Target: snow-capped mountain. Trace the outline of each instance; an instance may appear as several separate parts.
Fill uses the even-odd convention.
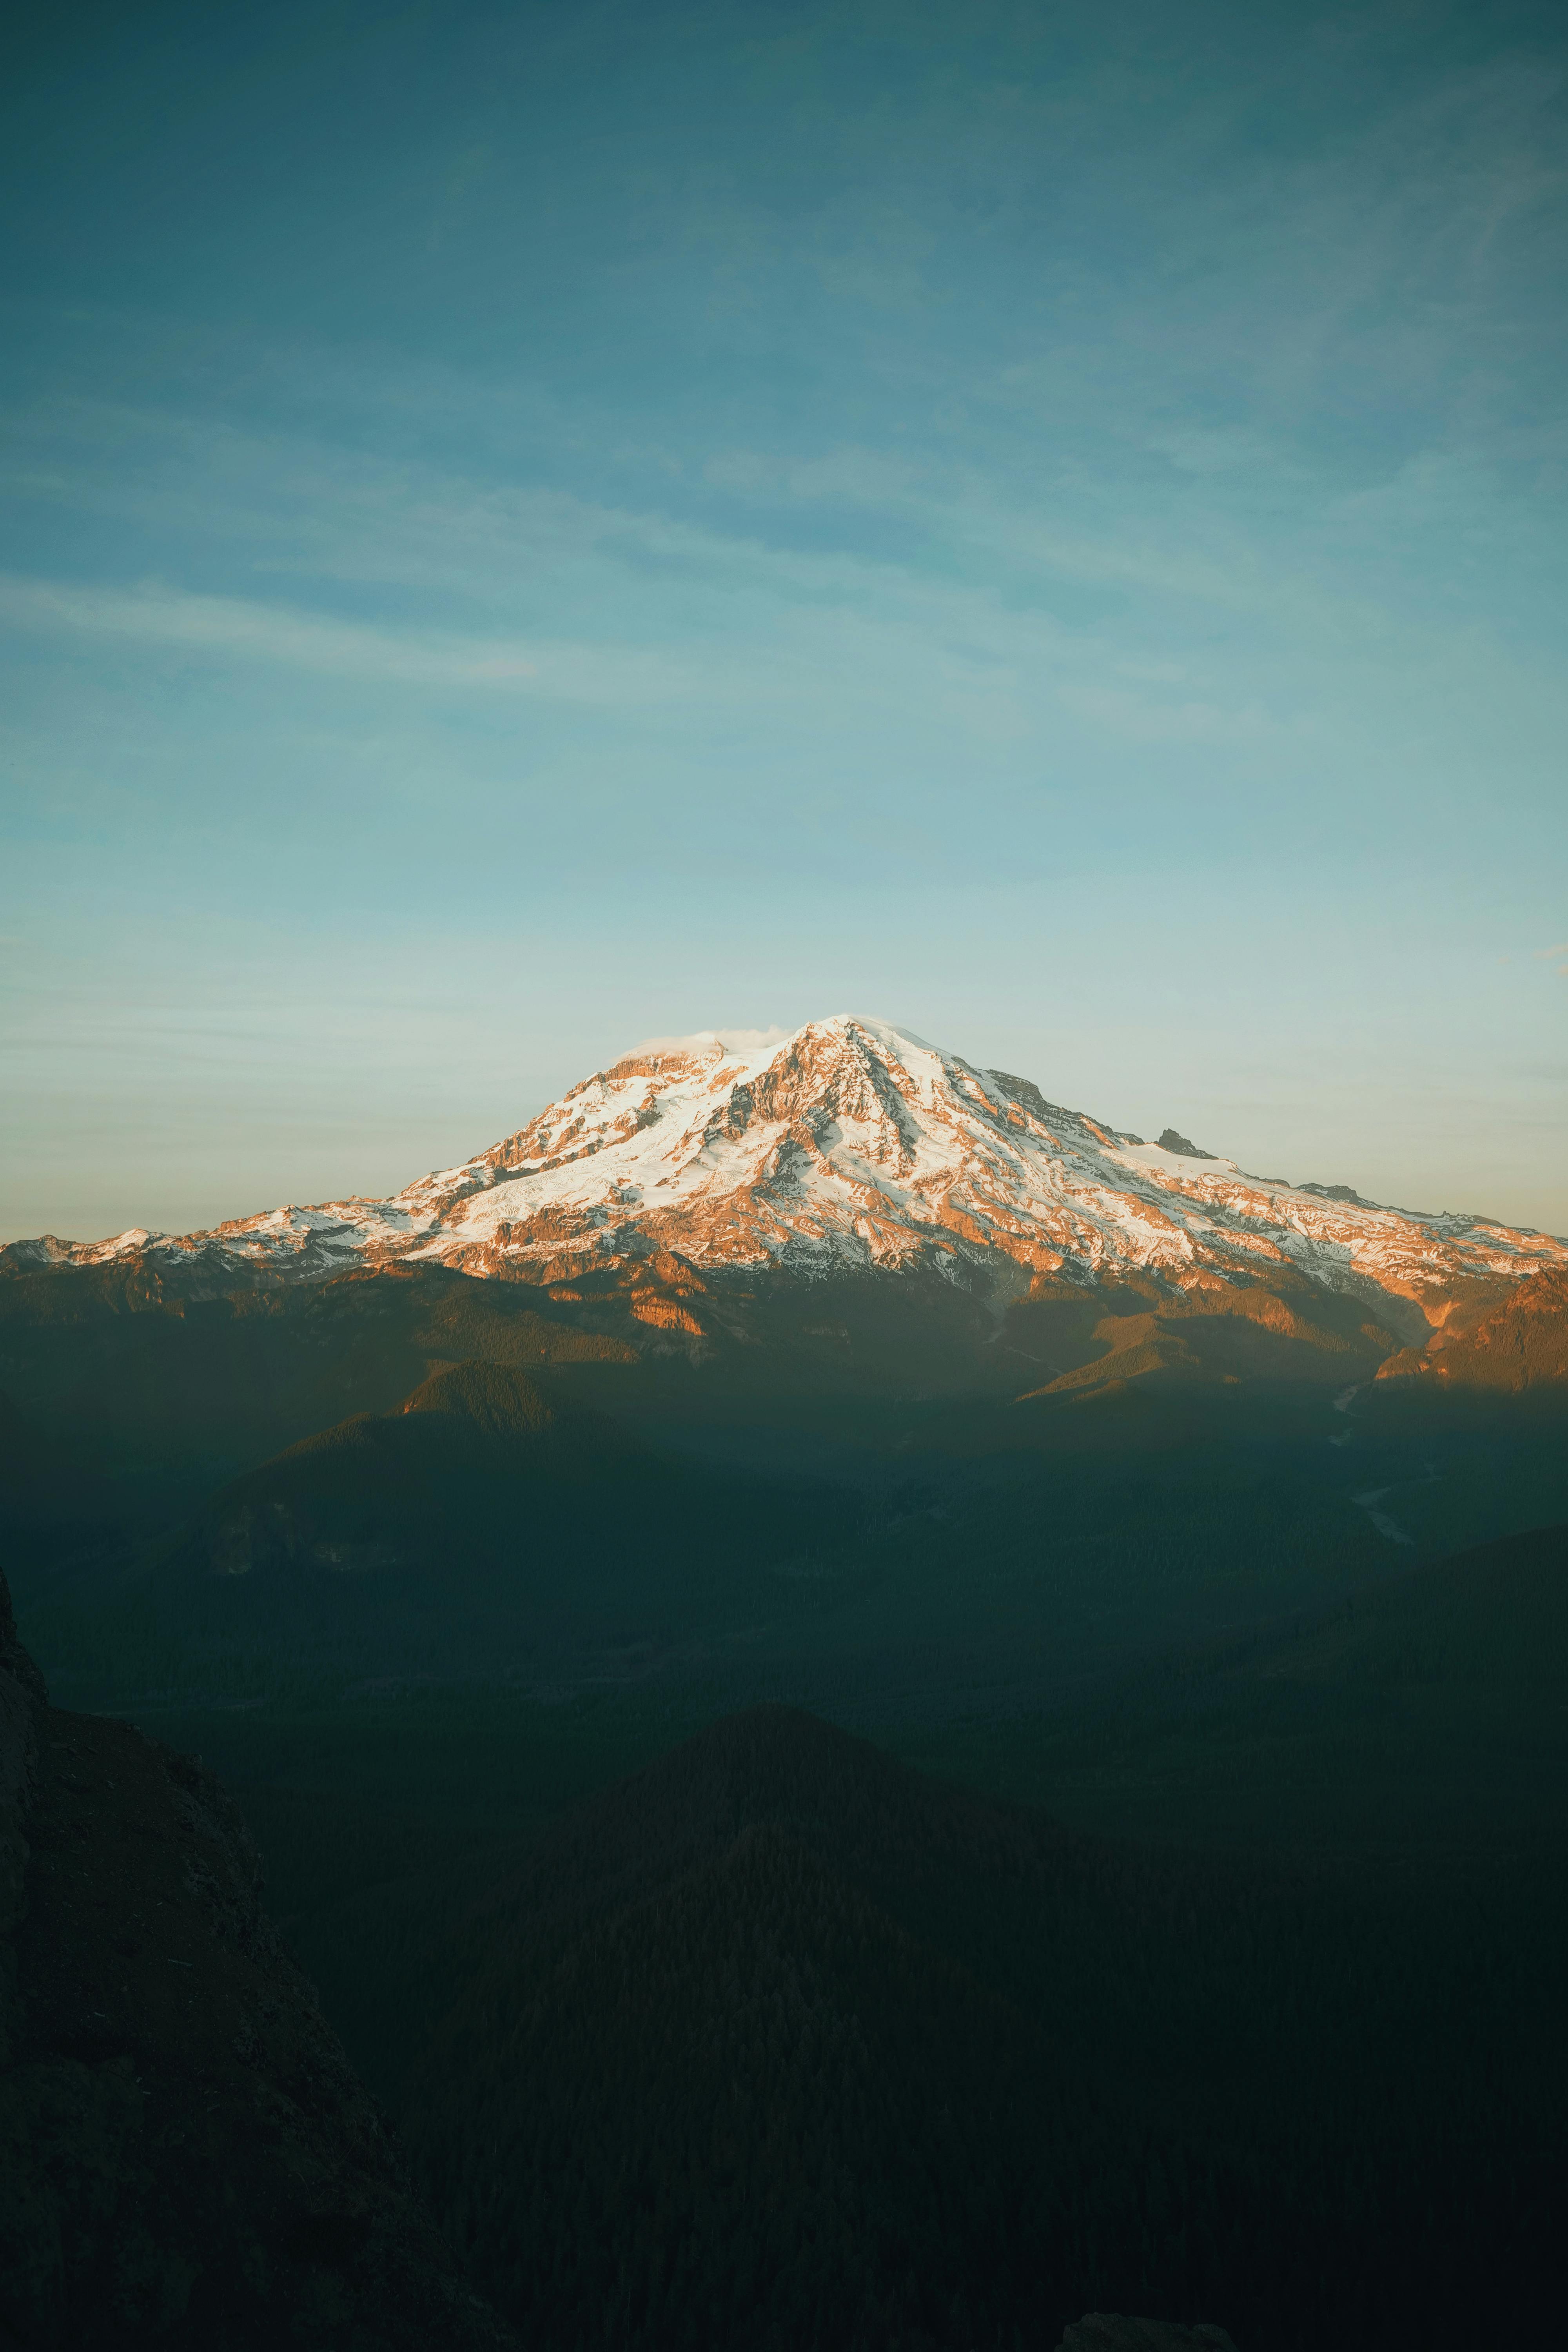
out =
[[[135,1229],[99,1244],[20,1243],[0,1255],[9,1270],[137,1257],[164,1273],[296,1281],[395,1262],[434,1261],[474,1274],[556,1281],[668,1253],[701,1269],[777,1269],[804,1276],[917,1265],[965,1276],[987,1270],[1013,1290],[1041,1275],[1086,1285],[1136,1271],[1176,1288],[1295,1268],[1333,1289],[1395,1294],[1427,1306],[1466,1277],[1518,1277],[1568,1262],[1564,1243],[1472,1216],[1406,1213],[1249,1174],[1170,1135],[1154,1144],[1048,1101],[1030,1081],[971,1064],[882,1021],[844,1015],[807,1024],[790,1037],[737,1052],[713,1035],[631,1055],[584,1081],[524,1128],[464,1164],[420,1179],[392,1198],[283,1208],[176,1239]]]

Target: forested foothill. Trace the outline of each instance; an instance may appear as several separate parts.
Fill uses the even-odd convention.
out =
[[[266,2105],[268,2067],[318,2140],[369,2093],[393,2136],[301,2211],[258,2174],[255,2242],[322,2312],[396,2293],[393,2240],[418,2245],[419,2296],[479,2295],[461,2326],[564,2347],[1052,2347],[1090,2311],[1222,2325],[1244,2352],[1546,2339],[1560,2301],[1568,2060],[1560,1991],[1568,1847],[1568,1398],[1555,1281],[1470,1318],[1441,1357],[1402,1362],[1399,1336],[1332,1301],[1200,1318],[1130,1292],[1095,1308],[1047,1297],[997,1322],[959,1296],[857,1284],[749,1298],[745,1330],[698,1343],[619,1305],[431,1268],[185,1297],[148,1265],[26,1271],[0,1282],[0,1491],[17,1622],[56,1705],[22,1878],[23,2022],[6,2092],[15,2138],[20,2066],[67,2068],[77,2108],[49,2107],[55,2209],[68,2237],[84,2133],[159,2059],[151,1997],[87,2029],[44,2004],[49,1856],[69,1851],[74,1783],[127,1781],[126,1805],[227,1855],[226,1935],[272,1991],[216,1978],[205,2000],[217,2133],[236,2081]],[[102,2229],[90,2273],[135,2342],[229,2341],[203,2299],[169,2114],[153,2158],[97,2158],[110,2208],[155,2249],[122,2293]],[[61,2342],[54,2271],[3,2316],[20,2344]],[[220,1782],[253,1835],[284,1955],[263,1925]]]

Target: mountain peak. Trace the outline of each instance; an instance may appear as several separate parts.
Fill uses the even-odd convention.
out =
[[[573,1087],[523,1127],[468,1161],[420,1179],[392,1198],[280,1209],[174,1241],[137,1232],[98,1245],[17,1244],[0,1259],[11,1271],[133,1257],[272,1278],[318,1278],[353,1266],[431,1261],[477,1275],[573,1280],[587,1269],[662,1262],[710,1272],[773,1269],[798,1276],[917,1266],[1014,1294],[1039,1276],[1086,1286],[1134,1273],[1179,1289],[1306,1276],[1333,1289],[1426,1299],[1463,1278],[1510,1278],[1568,1263],[1568,1245],[1475,1218],[1416,1214],[1245,1172],[1168,1127],[1155,1144],[1051,1100],[1033,1080],[977,1066],[883,1018],[838,1013],[784,1034],[717,1030],[647,1041]],[[649,1320],[680,1320],[680,1303],[665,1300]]]

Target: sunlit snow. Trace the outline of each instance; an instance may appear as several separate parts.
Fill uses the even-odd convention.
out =
[[[485,1272],[671,1251],[700,1266],[784,1265],[807,1274],[929,1258],[947,1268],[1010,1261],[1026,1273],[1081,1281],[1141,1267],[1181,1284],[1260,1275],[1289,1264],[1335,1287],[1420,1294],[1463,1274],[1521,1275],[1568,1260],[1568,1244],[1472,1218],[1432,1217],[1335,1200],[1242,1172],[1233,1160],[1165,1150],[1047,1101],[1033,1084],[974,1067],[889,1022],[839,1014],[790,1034],[719,1030],[645,1041],[616,1065],[588,1078],[502,1144],[415,1182],[392,1199],[285,1207],[179,1239],[132,1232],[95,1245],[64,1245],[78,1263],[142,1250],[175,1260],[198,1255],[300,1279],[411,1255]]]

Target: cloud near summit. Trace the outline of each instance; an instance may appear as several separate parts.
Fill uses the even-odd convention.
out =
[[[727,1028],[710,1029],[685,1034],[659,1034],[644,1038],[629,1050],[635,1053],[691,1051],[717,1044],[729,1050],[744,1051],[772,1044],[782,1043],[791,1033],[776,1024],[765,1028]]]

